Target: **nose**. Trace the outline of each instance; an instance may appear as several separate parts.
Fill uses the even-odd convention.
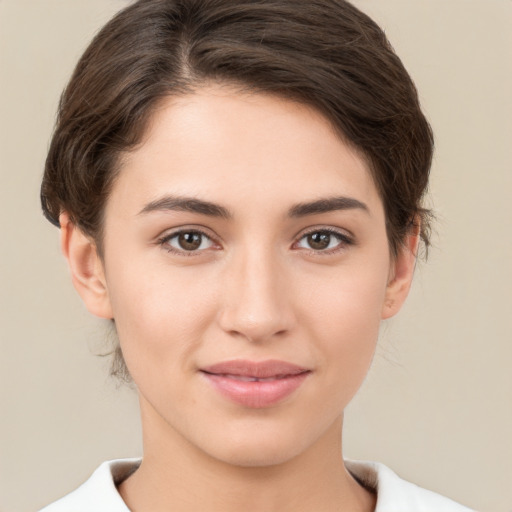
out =
[[[262,342],[283,335],[291,330],[294,322],[293,310],[290,299],[286,273],[275,256],[271,254],[257,254],[253,252],[236,258],[229,267],[224,275],[225,279],[221,292],[223,297],[221,310],[219,314],[219,323],[222,329],[231,335],[246,339],[252,342]]]

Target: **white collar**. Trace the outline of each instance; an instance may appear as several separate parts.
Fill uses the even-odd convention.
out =
[[[400,478],[390,469],[385,465],[375,462],[346,460],[345,464],[350,473],[363,484],[377,493],[377,503],[375,512],[471,512],[471,510],[435,493],[421,488]],[[117,490],[116,485],[125,479],[139,467],[142,459],[119,459],[105,462],[99,466],[89,479],[77,489],[63,498],[43,509],[39,512],[108,512],[130,512]]]

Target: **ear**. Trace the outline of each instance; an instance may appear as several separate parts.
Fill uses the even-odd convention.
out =
[[[410,289],[413,277],[416,260],[419,241],[419,226],[413,229],[406,237],[403,244],[399,248],[398,253],[391,262],[389,279],[382,311],[382,319],[386,319],[396,315],[401,308],[407,297]]]
[[[113,318],[112,310],[108,293],[103,263],[97,252],[96,244],[76,226],[71,221],[67,213],[62,213],[59,218],[61,230],[61,250],[68,263],[74,287],[78,292],[88,310],[96,316],[109,319]]]

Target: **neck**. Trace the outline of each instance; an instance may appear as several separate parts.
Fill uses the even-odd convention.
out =
[[[325,512],[373,512],[375,505],[375,496],[360,486],[345,468],[342,455],[341,436],[343,417],[338,418],[328,431],[304,452],[290,460],[277,464],[266,466],[251,467],[235,465],[212,457],[187,441],[161,419],[150,419],[143,413],[144,451],[143,460],[138,470],[119,486],[119,492],[132,512],[151,510],[155,512],[172,510],[176,512],[199,510],[230,512],[243,510],[247,512],[310,512],[321,510]]]

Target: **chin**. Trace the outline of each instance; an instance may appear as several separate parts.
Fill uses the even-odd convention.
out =
[[[207,446],[203,444],[203,450],[215,459],[233,466],[251,468],[275,466],[283,464],[293,459],[306,450],[309,444],[313,444],[314,440],[308,441],[307,432],[302,435],[297,431],[291,432],[285,428],[279,429],[266,429],[261,426],[258,428],[254,428],[227,432],[219,439],[210,438]]]

